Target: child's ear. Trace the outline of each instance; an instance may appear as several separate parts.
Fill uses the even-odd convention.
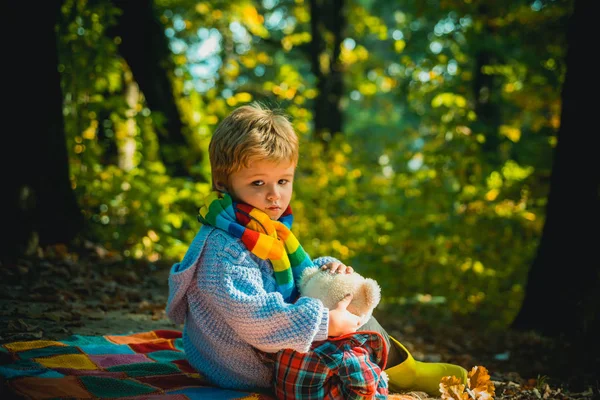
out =
[[[219,182],[215,182],[214,185],[216,189],[220,192],[225,193],[227,193],[227,189],[223,183]]]

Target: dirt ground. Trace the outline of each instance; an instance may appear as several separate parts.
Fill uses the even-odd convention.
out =
[[[165,307],[168,295],[168,275],[171,262],[153,263],[127,261],[101,248],[88,244],[83,248],[71,253],[61,246],[39,251],[37,255],[9,264],[0,265],[0,344],[18,341],[43,339],[62,340],[73,334],[88,335],[127,334],[156,329],[182,329],[166,318]],[[400,313],[381,307],[374,314],[390,334],[400,339],[417,360],[449,362],[460,364],[469,370],[475,366],[484,366],[489,371],[497,399],[596,399],[600,389],[597,374],[577,365],[577,358],[569,355],[569,347],[541,337],[534,333],[500,332],[490,333],[480,329],[466,328],[459,323],[425,321],[417,311]]]

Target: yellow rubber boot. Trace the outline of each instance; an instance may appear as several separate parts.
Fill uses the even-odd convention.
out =
[[[388,367],[385,371],[388,375],[390,392],[417,391],[421,391],[426,393],[431,396],[440,397],[439,385],[442,377],[453,375],[461,379],[462,383],[466,385],[467,379],[467,371],[463,368],[457,365],[446,363],[428,363],[415,360],[407,349],[399,342],[394,338],[390,336],[390,344],[396,347],[400,353],[406,355],[405,360],[396,365]]]

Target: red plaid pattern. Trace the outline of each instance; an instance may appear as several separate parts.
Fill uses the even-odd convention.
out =
[[[386,399],[388,395],[388,388],[387,381],[381,377],[387,361],[387,351],[386,344],[382,336],[377,332],[357,332],[314,343],[308,353],[302,353],[289,349],[278,352],[275,364],[275,375],[274,388],[277,399],[284,400],[323,400]]]

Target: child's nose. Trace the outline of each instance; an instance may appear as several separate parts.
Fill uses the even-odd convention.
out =
[[[274,188],[270,190],[269,191],[267,195],[268,200],[275,200],[279,199],[280,196],[278,191]]]

